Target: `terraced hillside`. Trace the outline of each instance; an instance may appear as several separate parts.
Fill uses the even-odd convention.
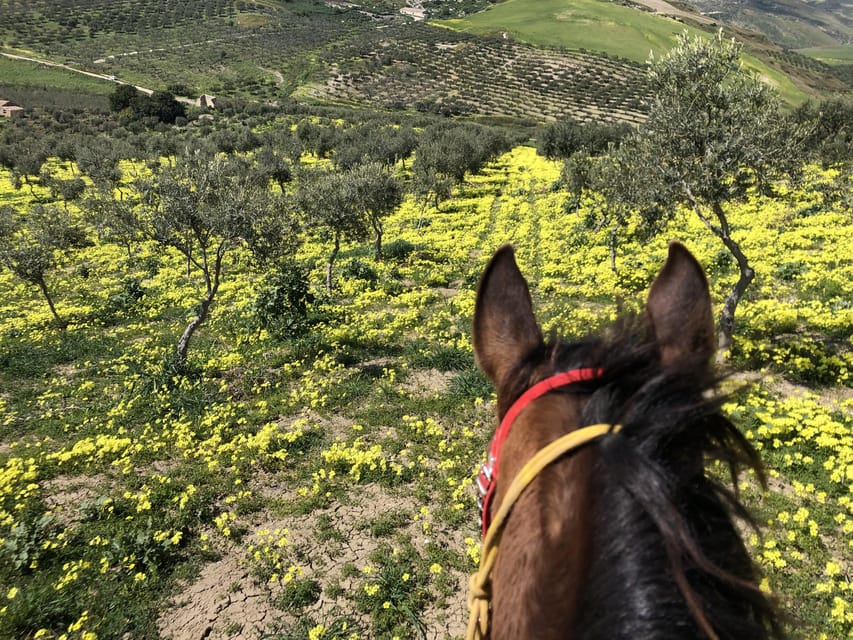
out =
[[[224,35],[237,16],[236,4],[230,0],[165,0],[161,2],[112,2],[105,0],[92,0],[84,2],[79,0],[4,0],[0,5],[0,31],[7,46],[28,48],[45,53],[88,55],[96,47],[108,47],[112,44],[123,46],[132,42],[150,46],[155,43],[163,46],[188,29],[202,27],[196,34],[208,38]]]
[[[159,2],[152,0],[119,3],[96,0],[62,0],[58,2],[14,0],[4,0],[0,5],[0,42],[8,50],[33,54],[56,61],[71,62],[77,67],[114,76],[123,81],[159,88],[177,83],[218,95],[242,94],[258,99],[275,99],[288,92],[302,77],[314,52],[354,31],[375,28],[369,18],[359,13],[341,11],[310,0],[291,2],[255,2],[239,0],[190,0],[186,2]]]
[[[60,62],[155,90],[180,85],[195,94],[210,93],[219,97],[238,96],[258,101],[277,103],[293,94],[302,99],[328,101],[361,106],[528,119],[541,122],[569,115],[580,120],[639,122],[643,117],[643,89],[641,67],[650,49],[662,53],[685,26],[675,20],[611,2],[592,0],[570,6],[559,0],[508,2],[475,15],[447,22],[454,30],[405,18],[398,11],[403,0],[375,1],[361,5],[321,0],[213,0],[110,2],[103,0],[0,0],[0,48]],[[848,90],[844,76],[831,77],[827,65],[774,48],[759,53],[752,49],[746,62],[775,86],[789,103],[798,103],[815,92]],[[435,16],[463,14],[481,6],[472,0],[425,4]],[[10,84],[0,76],[0,88]]]
[[[642,119],[643,70],[640,65],[595,54],[540,49],[506,39],[485,39],[427,25],[406,25],[373,32],[369,40],[353,40],[331,47],[325,54],[330,71],[327,80],[308,87],[300,94],[318,99],[368,103],[388,108],[408,108],[452,114],[475,114],[549,120],[569,115],[581,121],[603,121],[616,120],[636,122]]]

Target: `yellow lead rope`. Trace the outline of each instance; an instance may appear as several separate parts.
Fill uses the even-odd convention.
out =
[[[491,597],[491,574],[497,555],[500,538],[507,518],[516,501],[523,491],[542,470],[565,454],[594,439],[609,432],[618,432],[622,425],[596,424],[576,430],[552,442],[536,453],[523,467],[511,484],[500,508],[494,518],[482,543],[479,569],[470,578],[468,599],[469,619],[466,640],[481,640],[487,637],[489,626],[489,612]]]

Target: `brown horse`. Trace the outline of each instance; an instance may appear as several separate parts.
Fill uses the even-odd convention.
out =
[[[699,263],[681,244],[671,243],[667,261],[651,287],[644,314],[621,320],[606,337],[571,343],[543,339],[533,313],[528,287],[515,262],[512,247],[505,246],[494,255],[479,284],[474,321],[474,345],[478,365],[497,387],[499,426],[481,482],[486,498],[484,520],[495,517],[523,466],[547,445],[590,424],[588,440],[533,474],[493,538],[501,543],[492,566],[481,572],[474,598],[490,599],[480,618],[481,633],[493,640],[538,639],[609,640],[782,638],[784,634],[773,605],[756,584],[757,574],[733,521],[748,516],[734,493],[705,472],[710,461],[723,461],[735,483],[739,468],[752,467],[763,481],[758,454],[721,412],[711,361],[714,351],[714,330],[708,284]]]

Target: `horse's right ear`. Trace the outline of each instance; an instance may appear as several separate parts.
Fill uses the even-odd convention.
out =
[[[473,340],[476,359],[480,368],[497,386],[501,384],[509,370],[531,352],[542,344],[542,336],[533,313],[531,299],[527,284],[514,259],[514,251],[510,245],[504,245],[495,254],[484,271],[478,287],[473,326]]]

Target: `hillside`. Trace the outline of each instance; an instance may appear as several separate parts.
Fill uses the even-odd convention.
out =
[[[691,4],[708,16],[719,20],[724,23],[762,35],[784,50],[771,55],[778,60],[785,59],[800,69],[808,68],[822,76],[832,76],[842,83],[848,92],[853,84],[853,11],[850,4],[834,0],[819,2],[804,0],[762,0],[751,2],[733,2],[725,0],[699,0]],[[804,63],[803,56],[819,62],[817,66]],[[796,78],[800,71],[787,67],[786,72]]]
[[[567,11],[564,0],[510,1],[492,6],[470,2],[425,4],[434,15],[452,18],[429,23],[414,21],[398,13],[401,3],[370,3],[361,7],[345,3],[208,0],[163,3],[146,0],[126,11],[123,5],[80,0],[44,1],[11,0],[0,5],[0,40],[7,51],[31,55],[157,90],[177,85],[191,93],[278,103],[291,99],[386,109],[507,118],[537,123],[570,116],[582,120],[636,122],[643,117],[641,67],[650,52],[662,53],[682,30],[714,30],[713,21],[663,2],[625,6],[598,0],[579,0]],[[844,90],[846,85],[821,62],[765,45],[753,47],[748,39],[748,62],[794,105],[815,92]],[[0,89],[17,87],[15,76],[0,75]]]
[[[0,121],[0,640],[462,640],[469,577],[480,555],[475,477],[496,426],[495,389],[476,365],[471,339],[477,284],[492,253],[504,243],[514,244],[543,333],[573,342],[628,326],[677,238],[697,256],[718,317],[743,267],[711,231],[715,209],[664,208],[676,178],[650,189],[625,156],[651,157],[642,167],[663,175],[671,158],[694,157],[701,173],[734,176],[716,188],[727,218],[717,217],[756,271],[736,310],[733,349],[718,361],[720,410],[762,457],[767,482],[751,471],[730,482],[723,462],[707,464],[707,477],[722,480],[742,499],[758,527],[741,520],[745,549],[760,570],[760,589],[776,594],[791,640],[853,640],[853,194],[850,173],[850,109],[840,101],[777,118],[777,110],[749,109],[750,115],[773,113],[751,131],[729,125],[749,119],[721,108],[722,120],[708,117],[714,140],[732,141],[734,161],[710,161],[717,149],[696,120],[729,103],[726,91],[684,100],[686,82],[673,85],[681,101],[702,107],[681,120],[673,152],[621,154],[629,162],[607,165],[589,156],[614,143],[646,118],[648,51],[662,52],[683,29],[710,34],[718,21],[677,0],[423,0],[432,17],[418,21],[400,14],[404,0],[0,0],[0,98],[23,101],[29,110]],[[745,61],[793,105],[811,95],[845,93],[847,44],[818,49],[826,64],[740,26],[726,27],[746,41]],[[782,176],[754,182],[740,152],[767,120],[783,124],[792,165]],[[636,192],[624,201],[607,200],[592,188],[598,171]],[[216,95],[216,106],[183,108],[171,95]],[[610,541],[637,549],[632,529]],[[642,358],[663,358],[664,349],[646,343]],[[153,97],[116,82],[167,90]],[[814,29],[833,38],[829,23],[814,18]],[[633,375],[677,384],[676,375]],[[626,498],[636,483],[622,471]],[[633,210],[634,194],[651,206]]]
[[[4,585],[0,637],[51,637],[70,630],[73,638],[241,638],[312,640],[458,638],[463,630],[466,576],[478,557],[474,475],[494,425],[494,396],[471,355],[470,328],[476,281],[493,249],[513,241],[544,327],[572,339],[608,326],[619,307],[634,309],[663,260],[668,238],[679,237],[695,252],[709,276],[717,308],[738,275],[732,260],[693,214],[678,218],[653,239],[628,237],[620,244],[616,271],[609,266],[606,230],[595,230],[601,203],[593,196],[566,210],[567,193],[552,189],[561,167],[519,146],[471,177],[439,209],[408,198],[386,222],[387,258],[375,263],[368,241],[343,244],[332,297],[322,292],[323,264],[332,243],[315,229],[306,229],[298,259],[309,266],[313,296],[307,332],[287,336],[258,328],[258,301],[275,281],[257,276],[245,254],[234,254],[213,315],[197,336],[190,376],[163,367],[203,285],[178,253],[141,241],[131,249],[96,238],[51,278],[60,312],[72,321],[65,331],[58,329],[38,289],[0,271],[0,576]],[[758,272],[758,281],[738,311],[738,345],[731,361],[737,370],[726,411],[760,450],[769,468],[770,489],[762,492],[750,476],[739,487],[768,533],[747,538],[750,549],[798,626],[793,638],[843,640],[853,629],[850,599],[851,464],[853,460],[850,332],[853,325],[853,234],[848,210],[832,194],[834,172],[811,168],[803,185],[774,197],[754,195],[731,211],[732,226]],[[50,197],[46,188],[14,190],[9,175],[0,171],[0,201],[23,208]],[[77,171],[71,164],[53,163],[54,175]],[[129,181],[140,167],[123,163]]]
[[[853,46],[853,6],[841,0],[816,1],[812,0],[749,0],[745,1],[723,0],[694,0],[690,3],[704,14],[723,22],[764,34],[772,41],[788,49],[794,50],[821,47]]]

